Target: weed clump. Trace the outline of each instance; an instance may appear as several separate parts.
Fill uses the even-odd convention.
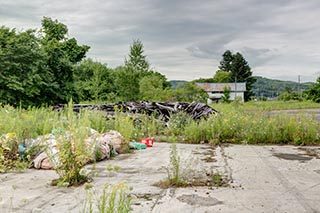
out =
[[[105,213],[126,213],[132,211],[131,203],[133,198],[127,193],[132,189],[123,182],[117,184],[112,187],[108,184],[105,184],[100,194],[94,189],[93,189],[91,185],[86,185],[87,197],[85,201],[84,199],[82,210],[81,212],[85,213],[89,212],[90,213],[94,212]]]

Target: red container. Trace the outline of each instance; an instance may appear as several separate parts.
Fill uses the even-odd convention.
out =
[[[154,139],[152,138],[142,138],[141,140],[140,138],[140,143],[142,143],[146,144],[147,147],[152,147],[154,143]]]

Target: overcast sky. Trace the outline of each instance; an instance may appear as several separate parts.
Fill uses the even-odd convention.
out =
[[[0,0],[0,25],[21,30],[40,27],[42,17],[47,16],[60,21],[68,26],[70,37],[75,37],[80,44],[85,44],[91,47],[87,56],[112,67],[122,65],[132,43],[133,39],[140,39],[144,45],[145,53],[154,70],[166,75],[169,80],[191,80],[199,78],[212,77],[217,69],[223,53],[228,49],[234,52],[240,52],[248,62],[252,69],[254,75],[276,79],[297,81],[300,74],[302,81],[315,81],[320,74],[320,0],[314,0],[172,0],[93,0],[89,1],[81,0]]]

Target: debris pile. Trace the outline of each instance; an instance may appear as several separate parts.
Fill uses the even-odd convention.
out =
[[[99,134],[96,130],[90,129],[90,133],[89,137],[85,139],[86,147],[90,150],[91,156],[90,162],[100,161],[105,159],[109,159],[112,153],[117,154],[122,152],[126,145],[124,139],[119,132],[115,131],[110,131],[105,133]],[[44,147],[37,154],[33,160],[32,167],[39,169],[53,169],[57,168],[60,163],[59,160],[59,155],[57,145],[58,145],[57,140],[58,140],[57,135],[54,131],[50,134],[42,136],[32,139],[25,139],[25,146],[29,148],[36,147]],[[73,137],[67,132],[60,133],[65,137]]]
[[[191,118],[196,120],[198,119],[205,118],[213,114],[217,114],[217,111],[211,107],[205,104],[198,102],[193,102],[189,103],[183,102],[148,102],[142,101],[144,102],[120,102],[116,104],[109,104],[111,105],[105,104],[98,105],[82,104],[74,104],[73,108],[77,113],[82,109],[86,109],[104,111],[109,115],[114,115],[116,109],[120,111],[134,114],[137,113],[143,113],[149,115],[153,114],[158,116],[161,120],[167,121],[170,119],[170,115],[178,112],[183,111],[191,116]],[[53,108],[56,110],[61,110],[65,105],[57,105]]]

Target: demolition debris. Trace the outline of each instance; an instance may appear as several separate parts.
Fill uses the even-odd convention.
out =
[[[114,115],[116,110],[133,114],[138,113],[150,115],[156,115],[161,119],[167,121],[170,119],[170,115],[177,113],[182,111],[188,114],[193,119],[198,120],[196,119],[206,118],[211,115],[217,114],[217,111],[211,107],[205,104],[198,102],[193,102],[189,103],[183,102],[146,102],[120,102],[116,104],[102,104],[98,105],[84,104],[73,104],[73,110],[78,112],[82,109],[86,109],[104,111],[109,115]],[[58,105],[53,108],[59,111],[63,109],[64,105]]]

